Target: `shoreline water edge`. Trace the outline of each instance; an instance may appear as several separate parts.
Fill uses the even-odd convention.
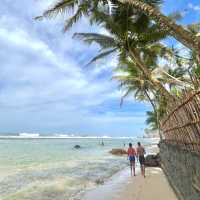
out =
[[[130,175],[130,171],[129,167],[126,168],[120,171],[110,178],[105,184],[93,189],[86,191],[83,197],[79,196],[76,200],[121,200],[153,200],[160,199],[161,195],[163,200],[178,200],[178,199],[170,185],[163,171],[160,167],[150,167],[146,168],[146,179],[141,175],[139,163],[136,163],[136,177]],[[147,146],[147,155],[155,155],[160,152],[156,144],[151,145]]]
[[[80,194],[77,198],[76,196],[76,200],[93,200],[93,199],[98,200],[121,200],[125,198],[123,196],[122,199],[120,193],[122,193],[125,189],[135,177],[130,175],[130,169],[129,162],[127,159],[127,166],[121,170],[120,170],[108,179],[107,179],[105,183],[101,185],[97,185],[95,188],[86,190],[81,198]],[[145,145],[146,150],[148,155],[152,154],[151,155],[155,154],[156,155],[158,153],[157,142],[152,142],[151,144]],[[140,173],[140,166],[139,162],[136,162],[136,176],[140,175],[142,179],[143,178]],[[122,156],[125,158],[126,160],[126,156]],[[75,200],[75,199],[69,199],[71,200]]]
[[[79,139],[47,140],[18,140],[6,139],[0,140],[1,145],[0,150],[1,154],[0,163],[0,174],[2,175],[0,181],[0,199],[5,200],[10,200],[14,199],[19,200],[30,200],[34,199],[41,200],[49,200],[53,199],[60,200],[62,199],[73,200],[83,199],[83,196],[99,188],[104,187],[104,191],[108,185],[118,185],[117,187],[129,177],[129,173],[128,162],[125,157],[117,157],[108,153],[111,149],[116,147],[127,148],[127,146],[123,147],[125,142],[126,146],[130,140],[134,145],[139,139],[122,139],[104,138],[105,146],[101,146],[101,140],[97,139]],[[147,153],[153,153],[155,149],[157,142],[155,139],[141,139],[147,148]],[[73,149],[75,144],[80,144],[81,149]]]

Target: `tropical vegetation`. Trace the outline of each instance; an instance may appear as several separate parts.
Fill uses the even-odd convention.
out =
[[[36,19],[42,19],[46,17],[50,18],[59,14],[64,14],[72,10],[73,15],[66,20],[64,26],[65,32],[83,17],[87,17],[91,23],[95,24],[106,30],[106,34],[94,33],[75,33],[74,38],[79,39],[90,45],[94,43],[98,44],[102,51],[88,63],[91,64],[108,56],[116,56],[118,60],[118,66],[114,71],[113,79],[119,81],[120,89],[124,91],[121,102],[123,102],[124,98],[130,95],[134,96],[136,100],[143,101],[148,101],[152,106],[152,111],[147,112],[147,122],[153,130],[160,127],[160,121],[166,112],[166,109],[169,103],[181,98],[181,94],[183,90],[195,90],[199,89],[200,62],[200,39],[199,34],[200,28],[200,24],[192,24],[186,27],[177,24],[176,21],[181,17],[177,13],[166,16],[161,13],[159,9],[162,0],[61,0],[51,8],[44,12],[42,16],[36,17]],[[164,42],[167,37],[173,37],[182,44],[181,50],[167,45]]]

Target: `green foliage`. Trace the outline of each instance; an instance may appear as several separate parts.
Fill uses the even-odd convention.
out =
[[[188,29],[193,33],[196,34],[200,33],[200,22],[192,24],[190,24],[188,25]]]
[[[157,116],[157,112],[153,111],[147,111],[146,114],[147,116],[146,123],[150,128],[150,130],[157,130],[159,128],[158,123]]]
[[[149,101],[148,96],[148,92],[154,89],[150,81],[146,80],[143,74],[138,69],[134,64],[134,63],[130,61],[126,61],[127,66],[125,67],[119,67],[114,71],[117,71],[119,74],[121,71],[121,75],[112,76],[114,77],[112,78],[120,82],[119,87],[124,91],[125,91],[124,95],[122,97],[121,101],[121,105],[122,105],[124,98],[128,97],[129,96],[133,96],[136,100],[141,101]]]
[[[200,65],[197,65],[195,69],[194,68],[194,73],[198,76],[200,77]]]
[[[112,12],[117,13],[118,11],[122,17],[122,13],[126,15],[127,13],[133,15],[135,11],[136,12],[134,8],[129,5],[128,3],[122,4],[120,3],[116,0],[61,0],[56,3],[49,9],[45,11],[42,15],[35,18],[35,19],[40,20],[44,18],[52,18],[60,14],[65,15],[66,13],[70,13],[73,12],[74,14],[66,20],[64,28],[65,31],[72,27],[72,25],[76,23],[78,21],[84,16],[90,17],[89,16],[94,13],[98,10],[102,10],[107,11],[108,15],[110,10],[110,5],[113,5]],[[148,4],[154,7],[158,7],[162,2],[161,0],[142,0],[143,2]],[[140,28],[142,28],[143,22],[142,17],[141,19],[141,24]],[[144,14],[140,13],[143,17],[144,18],[146,18]],[[122,21],[125,18],[121,18]],[[115,8],[117,8],[117,12],[116,10]],[[92,23],[92,19],[90,19],[91,21]]]
[[[74,38],[79,39],[89,45],[94,43],[99,45],[100,49],[99,54],[94,57],[89,63],[90,64],[113,54],[118,55],[119,66],[113,71],[121,74],[119,75],[114,75],[113,79],[119,81],[119,86],[124,92],[122,99],[122,103],[124,98],[131,95],[136,99],[140,101],[149,101],[153,107],[154,111],[147,113],[147,123],[154,129],[158,128],[158,120],[162,118],[166,111],[168,99],[164,96],[162,90],[157,88],[154,83],[159,83],[166,91],[171,93],[173,97],[179,98],[182,90],[189,87],[194,88],[200,88],[196,82],[196,77],[200,77],[200,65],[197,64],[196,56],[193,51],[188,58],[183,56],[181,52],[174,48],[167,48],[162,42],[169,34],[168,30],[160,27],[142,12],[138,11],[131,5],[127,3],[122,4],[117,0],[61,0],[58,2],[36,19],[51,18],[60,14],[64,15],[72,12],[72,16],[65,21],[64,32],[69,29],[83,17],[87,17],[91,24],[99,25],[106,30],[108,34],[90,33],[75,33]],[[139,0],[158,9],[163,0]],[[187,27],[190,32],[198,35],[200,31],[200,24],[196,23]],[[175,12],[167,16],[174,21],[182,19],[181,13]],[[163,68],[160,63],[161,58],[167,62],[167,67]],[[149,76],[148,77],[141,69],[140,62],[147,71]],[[189,66],[192,70],[186,70],[183,65]],[[133,56],[129,53],[134,51],[138,53]]]

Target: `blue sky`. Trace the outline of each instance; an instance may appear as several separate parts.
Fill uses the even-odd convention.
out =
[[[2,0],[0,11],[0,76],[0,133],[15,132],[65,133],[78,134],[103,135],[122,136],[131,136],[141,134],[145,126],[145,112],[152,108],[147,104],[139,103],[130,98],[125,102],[122,108],[119,106],[121,94],[117,87],[117,83],[110,80],[112,71],[117,62],[115,57],[111,57],[88,68],[83,68],[89,59],[96,55],[98,48],[97,46],[87,46],[79,41],[71,39],[73,32],[104,31],[99,28],[89,26],[86,19],[81,20],[70,32],[63,34],[62,29],[64,18],[60,17],[55,20],[45,20],[41,22],[37,22],[32,19],[43,12],[42,11],[52,4],[53,0],[22,0],[18,1],[8,0]],[[197,0],[166,0],[162,9],[165,13],[169,13],[173,11],[184,11],[184,18],[181,23],[185,24],[198,21],[200,16],[200,2]]]

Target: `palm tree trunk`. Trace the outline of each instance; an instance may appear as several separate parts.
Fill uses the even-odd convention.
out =
[[[166,89],[159,81],[153,79],[151,75],[151,71],[149,71],[149,70],[140,58],[139,53],[135,49],[133,50],[129,50],[130,57],[132,58],[135,63],[136,61],[136,63],[145,76],[155,87],[157,91],[160,91],[160,94],[164,96],[165,96],[166,99],[170,100],[174,100],[174,98]]]
[[[156,111],[156,107],[153,101],[150,97],[147,91],[145,90],[144,92],[152,106],[154,110],[155,111]]]
[[[119,2],[124,3],[128,3],[135,7],[137,9],[143,12],[144,13],[160,25],[160,27],[168,31],[170,35],[177,39],[177,40],[190,49],[197,53],[198,57],[197,55],[198,62],[200,62],[200,41],[196,35],[183,28],[182,26],[178,25],[172,20],[164,15],[157,9],[149,5],[148,4],[138,0],[118,0]]]

